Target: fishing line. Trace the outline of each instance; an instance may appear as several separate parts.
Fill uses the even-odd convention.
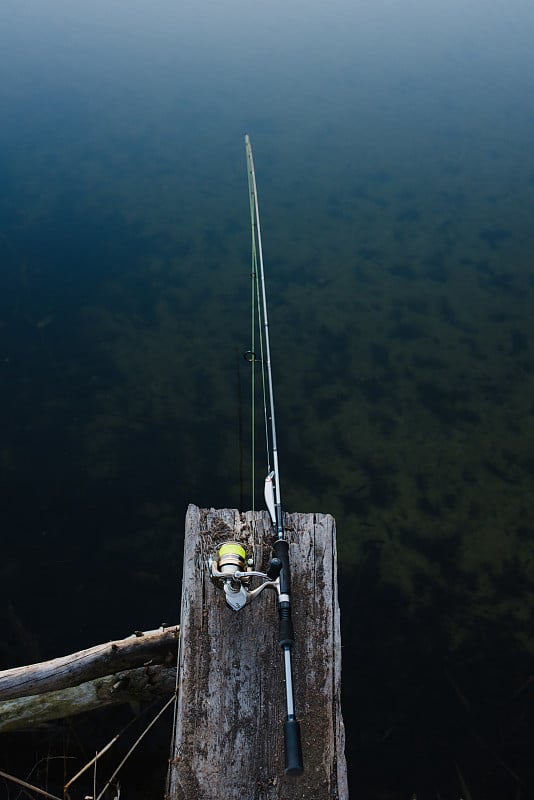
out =
[[[251,469],[252,518],[254,527],[255,497],[255,431],[256,393],[255,389],[256,381],[255,364],[259,359],[261,366],[261,379],[266,455],[267,472],[271,474],[271,447],[269,429],[269,421],[270,415],[267,398],[267,383],[265,365],[263,327],[263,317],[260,290],[256,238],[256,216],[254,188],[252,174],[248,172],[251,225],[252,250],[251,259],[251,349],[243,355],[251,365]],[[258,359],[255,349],[256,328],[257,328],[260,354]]]
[[[260,289],[257,271],[256,268],[256,277],[255,281],[256,285],[257,315],[259,333],[260,347],[261,374],[262,380],[262,392],[264,420],[266,451],[267,472],[271,473],[270,450],[271,452],[269,429],[269,415],[267,401],[267,387],[265,365],[264,348],[263,344],[262,315],[260,296]]]
[[[255,410],[255,363],[258,359],[255,349],[255,331],[257,325],[260,352],[262,395],[265,436],[267,471],[271,473],[271,446],[269,430],[269,418],[273,416],[268,407],[267,394],[267,383],[265,365],[263,327],[265,322],[262,310],[256,238],[257,240],[256,200],[254,188],[254,179],[250,168],[248,174],[252,247],[251,288],[251,349],[244,357],[251,362],[252,384],[251,388],[252,422],[253,429],[252,440],[254,444]],[[253,488],[255,471],[254,467],[255,449],[253,443],[252,452],[252,474]]]
[[[257,273],[255,238],[254,226],[252,224],[252,245],[251,268],[251,355],[251,462],[251,466],[252,524],[254,530],[255,524],[255,354],[255,284]]]

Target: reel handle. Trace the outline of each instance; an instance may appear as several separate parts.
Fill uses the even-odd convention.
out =
[[[270,561],[266,573],[267,577],[271,580],[276,580],[279,576],[283,566],[281,561],[279,558],[273,557]]]
[[[297,776],[303,773],[304,769],[303,764],[300,729],[300,723],[294,718],[288,718],[284,723],[284,739],[285,761],[285,774],[289,776]]]

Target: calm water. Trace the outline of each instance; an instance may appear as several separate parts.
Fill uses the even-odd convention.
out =
[[[0,667],[26,663],[178,619],[183,519],[187,505],[249,507],[247,419],[249,284],[248,202],[243,135],[248,130],[254,147],[264,235],[284,496],[287,510],[331,512],[337,518],[344,645],[345,716],[352,795],[362,798],[528,797],[534,789],[528,704],[532,700],[534,471],[534,147],[534,9],[530,2],[345,2],[201,3],[91,2],[20,2],[0,8],[0,317],[2,529]]]

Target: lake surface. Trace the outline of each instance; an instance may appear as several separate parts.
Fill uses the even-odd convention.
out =
[[[361,798],[527,797],[534,787],[528,702],[532,700],[534,533],[534,92],[534,6],[529,2],[314,2],[222,3],[61,2],[20,0],[0,8],[0,318],[2,527],[0,668],[40,660],[178,619],[183,521],[187,505],[250,508],[249,367],[241,355],[249,347],[250,239],[244,132],[250,133],[255,154],[268,289],[281,473],[286,510],[332,512],[337,522],[344,651],[344,709],[351,794]]]

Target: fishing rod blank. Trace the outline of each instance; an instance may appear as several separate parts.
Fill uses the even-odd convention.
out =
[[[289,775],[297,775],[302,773],[303,767],[300,732],[300,724],[296,718],[294,705],[291,655],[294,642],[294,635],[291,614],[291,586],[289,556],[289,545],[285,535],[283,524],[273,388],[266,292],[260,221],[254,164],[250,139],[247,133],[245,137],[249,187],[253,250],[259,263],[261,291],[261,314],[263,322],[265,345],[265,363],[268,380],[268,414],[271,425],[271,445],[273,469],[269,473],[265,482],[265,498],[276,534],[273,546],[274,556],[270,566],[271,572],[275,559],[279,570],[278,604],[279,616],[279,644],[283,652],[285,678],[287,718],[284,724],[285,762],[285,773]],[[269,443],[267,434],[267,446],[269,451]]]

